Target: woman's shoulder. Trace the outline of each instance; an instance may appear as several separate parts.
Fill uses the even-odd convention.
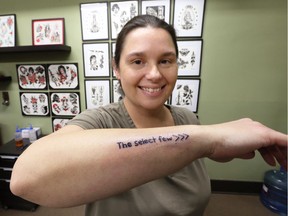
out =
[[[200,124],[198,117],[195,113],[188,109],[184,107],[175,106],[171,105],[172,106],[169,106],[174,119],[177,125],[192,124]]]

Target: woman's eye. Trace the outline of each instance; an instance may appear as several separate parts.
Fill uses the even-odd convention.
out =
[[[142,61],[140,60],[134,60],[133,62],[134,64],[138,64],[138,65],[142,63]]]
[[[163,59],[165,60],[161,60],[160,63],[161,64],[167,64],[171,63],[171,61],[167,59]]]

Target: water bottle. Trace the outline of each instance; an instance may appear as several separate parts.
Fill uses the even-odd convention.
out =
[[[261,190],[260,199],[264,206],[271,210],[272,211],[282,216],[287,216],[287,172],[282,168],[279,170],[270,170],[266,172],[265,172],[263,185]]]
[[[32,143],[37,140],[37,137],[36,132],[32,125],[33,124],[30,124],[29,133],[29,139],[30,143]]]

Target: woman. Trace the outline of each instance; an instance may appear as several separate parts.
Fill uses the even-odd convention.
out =
[[[214,160],[224,162],[236,158],[248,159],[253,158],[255,150],[259,150],[268,164],[275,165],[275,158],[282,166],[286,165],[287,135],[277,132],[249,119],[245,119],[216,125],[200,126],[194,114],[186,109],[165,105],[168,98],[171,94],[177,78],[177,63],[178,51],[175,32],[172,26],[157,18],[147,15],[142,15],[132,19],[127,23],[119,34],[117,39],[114,64],[114,71],[125,95],[122,101],[107,106],[92,110],[87,110],[77,116],[65,127],[35,142],[19,157],[14,167],[10,186],[13,193],[26,199],[45,206],[58,207],[66,207],[88,203],[86,210],[86,216],[103,215],[107,216],[114,215],[143,215],[152,216],[163,215],[202,215],[209,198],[210,190],[209,181],[202,158],[207,157]]]

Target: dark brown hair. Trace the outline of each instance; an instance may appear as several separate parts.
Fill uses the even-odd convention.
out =
[[[175,30],[173,26],[158,18],[154,16],[150,15],[138,15],[127,22],[118,35],[116,43],[115,53],[114,60],[116,67],[119,67],[119,64],[122,51],[125,40],[128,33],[137,28],[142,28],[150,26],[154,28],[159,28],[163,29],[169,33],[171,37],[175,47],[176,53],[177,58],[178,56],[178,48],[176,38],[176,34]]]

